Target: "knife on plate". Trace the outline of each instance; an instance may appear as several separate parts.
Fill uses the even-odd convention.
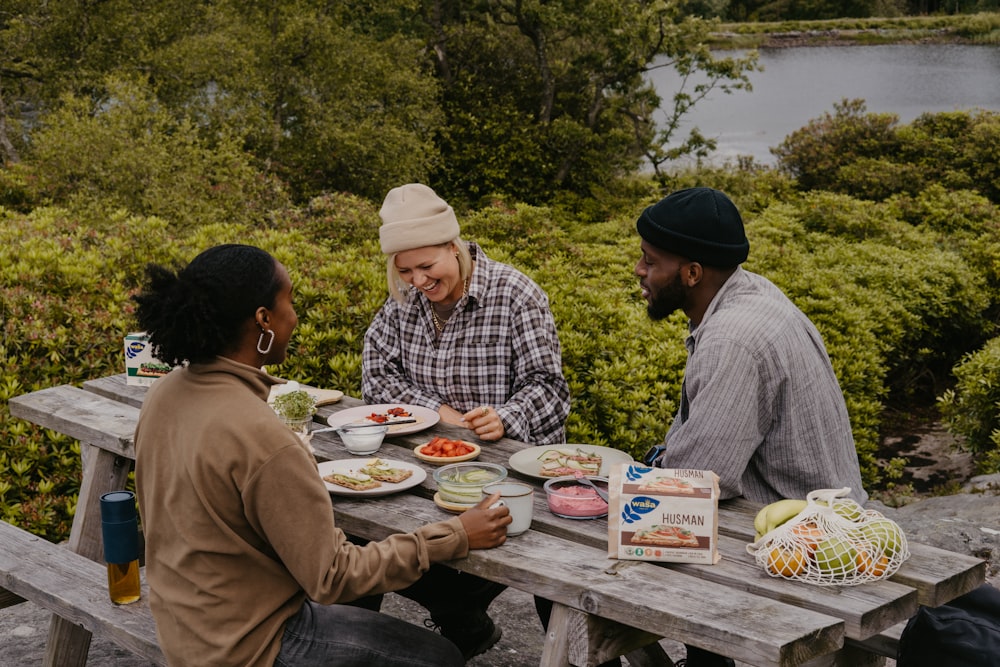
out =
[[[394,426],[400,424],[414,423],[418,420],[414,418],[394,420],[391,422],[381,423],[347,423],[337,426],[324,427],[311,431],[312,434],[334,431],[341,429],[352,429],[379,426]]]

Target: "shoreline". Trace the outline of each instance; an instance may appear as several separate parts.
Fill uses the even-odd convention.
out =
[[[789,30],[777,32],[755,33],[723,32],[711,33],[713,47],[726,50],[747,49],[777,49],[828,46],[854,47],[902,44],[940,44],[975,45],[981,42],[958,35],[951,27],[925,31],[921,30],[902,31],[893,29],[871,28],[847,29],[831,28],[827,29]],[[996,46],[989,44],[980,44],[984,46]]]

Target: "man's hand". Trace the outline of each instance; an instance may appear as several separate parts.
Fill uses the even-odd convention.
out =
[[[467,534],[469,549],[483,549],[498,546],[506,541],[507,533],[507,527],[512,521],[507,506],[500,506],[490,509],[490,506],[499,501],[500,493],[495,493],[461,514],[460,519]]]

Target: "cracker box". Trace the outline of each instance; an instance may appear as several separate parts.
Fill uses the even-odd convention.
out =
[[[609,477],[609,557],[631,560],[712,564],[718,562],[718,504],[719,494],[718,477],[714,472],[701,470],[654,468],[635,463],[622,463],[612,467]]]
[[[126,385],[150,386],[157,379],[170,371],[171,367],[153,356],[152,349],[147,336],[144,332],[134,332],[126,335],[124,339],[124,353],[127,378]]]

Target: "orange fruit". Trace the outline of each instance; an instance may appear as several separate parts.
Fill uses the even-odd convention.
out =
[[[791,526],[790,533],[796,537],[808,553],[812,553],[820,542],[826,537],[825,532],[813,522],[805,522]]]
[[[890,564],[890,560],[888,556],[884,554],[880,554],[876,559],[868,551],[859,550],[857,554],[856,561],[857,568],[860,573],[867,573],[875,577],[882,577],[886,572]]]
[[[773,547],[768,554],[767,569],[774,574],[788,578],[792,578],[804,571],[807,564],[807,557],[805,552],[799,548]]]

